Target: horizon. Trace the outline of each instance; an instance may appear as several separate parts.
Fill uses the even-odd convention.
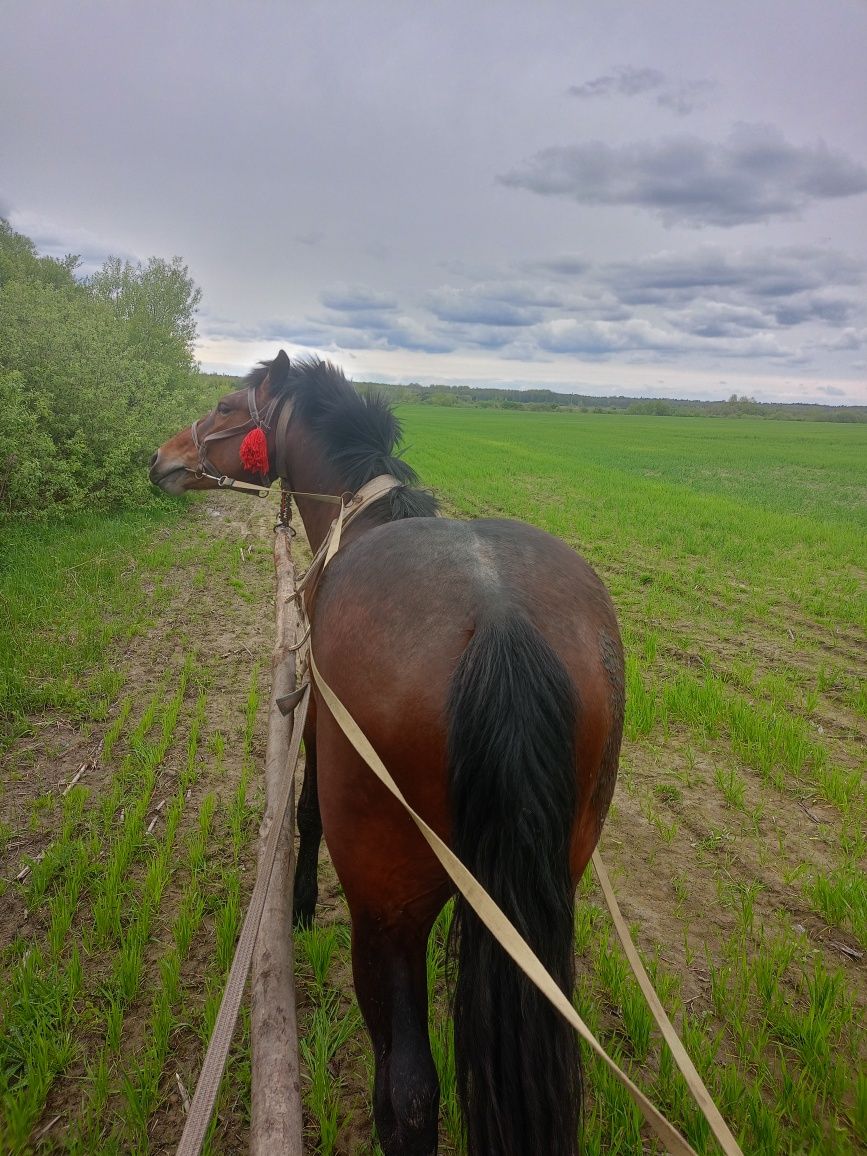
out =
[[[727,396],[701,398],[685,396],[664,396],[652,394],[610,393],[586,393],[575,390],[557,389],[537,384],[518,386],[499,384],[478,385],[461,382],[402,380],[358,379],[349,377],[350,383],[356,387],[366,386],[381,387],[388,389],[421,389],[428,390],[443,389],[455,391],[465,389],[481,392],[505,393],[543,392],[566,398],[582,398],[599,401],[660,401],[678,404],[720,405],[734,402],[740,404],[788,406],[809,406],[827,409],[867,409],[867,402],[799,401],[760,400],[748,394],[737,394],[733,391]],[[248,371],[240,372],[207,369],[200,365],[199,371],[210,376],[225,377],[235,380],[242,379]]]

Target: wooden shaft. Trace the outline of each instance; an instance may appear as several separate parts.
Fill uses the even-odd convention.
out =
[[[252,1085],[250,1156],[303,1156],[303,1136],[292,930],[292,896],[294,876],[294,790],[277,855],[253,957],[251,989]],[[274,561],[276,576],[276,639],[272,660],[272,677],[265,772],[266,806],[260,833],[260,852],[267,838],[280,786],[296,769],[287,765],[292,716],[283,717],[275,700],[294,691],[296,678],[295,654],[290,649],[301,635],[301,624],[294,595],[294,575],[288,531],[278,528],[275,534]]]

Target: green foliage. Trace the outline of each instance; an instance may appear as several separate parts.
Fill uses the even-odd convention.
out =
[[[6,220],[0,217],[0,287],[11,281],[35,282],[60,288],[68,288],[75,285],[74,272],[80,262],[78,256],[70,255],[59,261],[49,257],[40,258],[32,241],[13,230]]]
[[[192,283],[187,266],[176,256],[171,263],[154,256],[144,267],[110,256],[99,271],[89,279],[88,286],[94,298],[109,305],[117,319],[128,323],[130,341],[140,352],[164,362],[173,359],[187,362],[192,369],[196,333],[195,312],[201,300],[201,290]]]
[[[154,448],[198,407],[199,384],[192,357],[199,292],[179,258],[170,263],[156,258],[135,267],[112,257],[88,283],[74,280],[77,258],[39,258],[32,243],[0,220],[0,521],[41,519],[49,514],[139,506],[154,499],[145,468]]]

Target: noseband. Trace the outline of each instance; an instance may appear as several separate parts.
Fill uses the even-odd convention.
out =
[[[291,416],[292,406],[290,398],[285,395],[274,399],[262,413],[259,409],[256,398],[256,387],[251,384],[247,390],[249,417],[246,422],[222,431],[216,431],[200,437],[198,429],[201,419],[196,419],[191,426],[191,437],[198,454],[198,467],[194,469],[186,468],[198,479],[207,478],[213,481],[221,488],[231,488],[256,492],[262,496],[267,495],[272,479],[269,475],[263,474],[263,482],[259,485],[248,483],[220,473],[207,456],[208,443],[247,433],[257,427],[267,434],[275,417],[279,417],[279,435],[284,435]]]

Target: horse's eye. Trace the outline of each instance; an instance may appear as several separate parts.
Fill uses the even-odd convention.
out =
[[[229,414],[230,411],[228,406],[225,403],[221,402],[216,406],[217,413],[224,416]]]

